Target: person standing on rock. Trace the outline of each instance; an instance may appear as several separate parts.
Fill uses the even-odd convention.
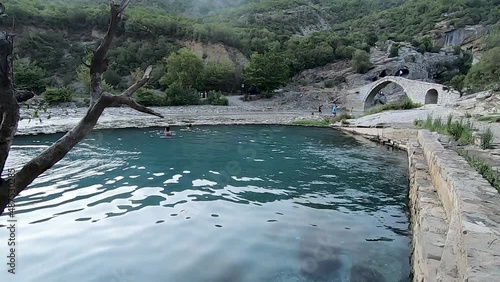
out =
[[[320,105],[318,111],[319,113],[323,113],[322,112],[323,105]]]
[[[332,108],[332,111],[333,117],[336,117],[337,111],[337,106],[335,102]]]

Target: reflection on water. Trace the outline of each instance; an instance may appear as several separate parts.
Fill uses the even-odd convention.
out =
[[[64,160],[42,176],[18,198],[19,254],[22,266],[14,281],[66,281],[69,277],[79,281],[291,281],[395,281],[409,281],[410,238],[405,201],[407,190],[407,168],[405,154],[360,141],[331,130],[291,127],[234,126],[197,127],[193,132],[177,131],[173,138],[161,138],[159,130],[112,130],[93,133],[66,156]],[[16,168],[57,139],[60,135],[17,138],[7,166]]]

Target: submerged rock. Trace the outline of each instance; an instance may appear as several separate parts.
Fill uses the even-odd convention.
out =
[[[350,282],[387,282],[381,273],[369,266],[361,265],[357,264],[352,267],[350,273]]]
[[[338,247],[334,239],[330,234],[314,231],[307,234],[301,239],[299,256],[300,262],[300,272],[303,277],[316,281],[347,281],[349,270],[352,264],[350,255]]]

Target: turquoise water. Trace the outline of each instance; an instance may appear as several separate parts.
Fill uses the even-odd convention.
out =
[[[0,273],[11,281],[170,281],[174,282],[215,281],[271,281],[275,282],[324,281],[350,282],[410,281],[410,237],[406,201],[408,183],[406,154],[348,136],[330,129],[275,126],[211,126],[195,128],[192,133],[174,128],[174,137],[164,139],[159,133],[161,129],[96,131],[82,142],[57,165],[41,177],[17,199],[18,235],[18,274],[7,277],[6,270]],[[8,166],[16,167],[45,148],[61,135],[17,137]]]

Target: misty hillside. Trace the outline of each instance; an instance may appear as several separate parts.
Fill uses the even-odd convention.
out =
[[[184,47],[188,48],[206,63],[223,59],[224,69],[233,74],[225,76],[224,84],[231,85],[228,92],[242,81],[242,64],[246,64],[254,52],[263,55],[274,51],[274,58],[281,58],[286,62],[285,77],[290,77],[304,70],[327,65],[333,62],[353,59],[355,54],[363,58],[376,44],[389,40],[410,42],[421,52],[437,52],[440,46],[434,46],[434,36],[465,26],[478,25],[489,28],[497,23],[500,18],[500,0],[285,0],[131,0],[113,47],[109,54],[111,63],[107,81],[114,80],[113,87],[122,88],[126,85],[125,77],[130,75],[131,70],[153,65],[155,70],[151,84],[156,88],[167,88],[159,83],[166,70],[166,58]],[[37,68],[44,78],[43,85],[66,86],[77,80],[81,61],[88,57],[102,38],[109,20],[108,0],[2,0],[10,17],[15,18],[15,30],[18,34],[15,53],[27,68]],[[11,30],[12,18],[0,18],[0,27],[5,30]],[[465,75],[469,67],[463,67],[457,75]],[[448,75],[443,83],[454,78]],[[370,66],[368,61],[362,70]],[[38,87],[39,92],[45,87]]]

